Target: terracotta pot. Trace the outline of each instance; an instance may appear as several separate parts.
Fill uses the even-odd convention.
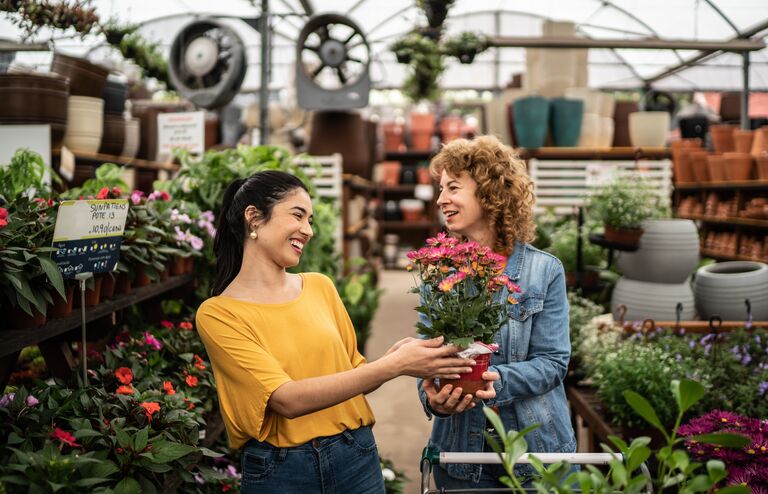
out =
[[[726,163],[726,178],[730,181],[743,181],[751,179],[752,175],[752,164],[753,160],[750,154],[732,152],[730,153],[724,153],[723,157]]]
[[[132,282],[128,274],[129,273],[121,273],[116,277],[115,290],[115,294],[129,294],[132,290]]]
[[[719,125],[714,125],[710,127],[710,132],[713,146],[715,151],[720,153],[733,152],[735,148],[733,137],[733,132],[738,128],[734,125],[726,125],[723,124]]]
[[[736,152],[745,153],[749,153],[751,149],[754,136],[754,131],[751,130],[735,129],[733,134],[734,146]]]
[[[160,281],[165,281],[169,279],[170,275],[170,269],[167,265],[160,273]]]
[[[10,313],[11,329],[23,329],[39,327],[45,324],[47,320],[45,313],[39,313],[35,307],[31,307],[33,315],[31,316],[25,312],[18,306],[11,309]]]
[[[709,153],[706,151],[700,151],[691,151],[689,154],[691,161],[693,175],[696,182],[706,182],[710,181],[707,164],[707,157]]]
[[[72,312],[74,299],[74,293],[75,285],[68,282],[65,286],[65,297],[63,298],[56,293],[52,294],[54,301],[53,305],[49,305],[48,310],[48,317],[52,318],[62,318],[67,316]]]
[[[86,287],[85,294],[85,307],[93,307],[99,305],[101,298],[101,286],[104,278],[100,275],[96,275],[93,279],[93,288]],[[75,298],[74,307],[79,308],[81,303],[80,299],[81,293],[79,285],[75,291]]]
[[[447,116],[442,119],[440,126],[440,130],[443,144],[462,137],[462,129],[464,122],[461,117],[453,116]]]
[[[752,156],[756,158],[766,154],[768,154],[768,126],[764,126],[755,130],[754,136],[750,153]]]
[[[433,180],[429,168],[424,166],[420,166],[422,167],[417,168],[417,184],[428,185],[432,184]]]
[[[70,94],[74,95],[91,97],[96,98],[102,98],[106,85],[109,72],[106,68],[93,64],[84,59],[64,55],[60,53],[54,53],[53,59],[50,71],[66,77],[70,79]]]
[[[432,147],[432,132],[421,131],[411,130],[411,141],[412,149],[416,151],[430,151]]]
[[[139,263],[134,270],[134,283],[136,287],[140,287],[147,286],[151,284],[151,278],[147,275],[145,266]]]
[[[382,169],[382,180],[385,185],[393,186],[400,184],[400,174],[402,167],[401,162],[397,161],[388,161],[378,164]]]
[[[689,153],[693,150],[700,149],[701,145],[700,139],[682,139],[670,142],[672,151],[674,179],[676,183],[686,183],[694,181],[691,158]]]
[[[642,228],[634,229],[619,229],[604,225],[604,236],[607,241],[628,246],[637,246],[644,231]]]
[[[116,284],[116,275],[108,272],[103,274],[102,279],[101,294],[101,298],[104,300],[112,299],[114,297]]]
[[[761,180],[768,180],[768,156],[761,156],[756,159],[757,164],[757,168],[758,178]]]
[[[191,256],[187,256],[189,257],[184,258],[185,262],[185,271],[186,273],[190,273],[194,272],[194,258]]]
[[[181,275],[185,273],[186,264],[184,258],[181,256],[175,256],[170,266],[170,271],[172,275],[177,276]]]
[[[738,121],[741,116],[741,92],[734,91],[732,92],[727,92],[721,93],[720,105],[720,109],[719,111],[722,121]]]
[[[726,173],[726,164],[722,155],[710,154],[707,158],[707,165],[710,181],[715,182],[721,182],[727,180]]]
[[[441,387],[451,384],[454,388],[461,387],[464,394],[475,394],[477,391],[485,389],[485,382],[482,378],[482,374],[487,371],[489,365],[491,354],[485,354],[474,357],[476,364],[471,366],[472,370],[470,373],[461,373],[459,379],[441,379]]]
[[[406,149],[403,141],[404,127],[403,123],[393,122],[384,122],[382,125],[384,140],[384,147],[386,152],[404,152]]]

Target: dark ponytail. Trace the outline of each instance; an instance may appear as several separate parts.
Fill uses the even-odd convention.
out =
[[[308,191],[306,185],[297,177],[285,172],[272,170],[258,172],[246,179],[236,179],[229,184],[224,194],[218,218],[216,234],[214,241],[214,251],[217,259],[216,274],[212,289],[212,296],[220,295],[237,275],[241,267],[243,258],[243,246],[246,236],[247,227],[244,215],[245,209],[251,205],[255,206],[264,222],[269,221],[274,205],[298,188]]]

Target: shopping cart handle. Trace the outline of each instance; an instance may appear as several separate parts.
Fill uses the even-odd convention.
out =
[[[621,453],[551,453],[537,452],[523,454],[515,462],[519,464],[530,464],[530,458],[534,456],[545,464],[551,464],[559,462],[567,462],[571,464],[583,464],[604,465],[613,460],[624,461]],[[440,452],[434,448],[425,448],[422,458],[428,459],[432,465],[441,464],[501,464],[502,460],[497,453]]]

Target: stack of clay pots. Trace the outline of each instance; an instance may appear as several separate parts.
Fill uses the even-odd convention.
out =
[[[103,130],[103,115],[104,105],[103,94],[109,71],[86,60],[55,53],[52,62],[51,71],[68,78],[70,82],[70,95],[68,105],[68,117],[66,133],[63,144],[73,151],[96,153],[100,147]]]
[[[633,320],[643,320],[649,318],[659,321],[675,320],[677,303],[682,303],[683,309],[680,315],[682,320],[691,320],[694,316],[694,298],[689,279],[699,261],[699,240],[697,227],[693,221],[681,219],[646,220],[642,225],[644,232],[640,240],[640,248],[635,252],[621,252],[618,261],[618,267],[622,274],[614,289],[611,305],[613,311],[621,304],[627,307],[626,318]]]

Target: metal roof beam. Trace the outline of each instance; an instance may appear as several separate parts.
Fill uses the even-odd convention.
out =
[[[299,0],[307,15],[310,16],[314,15],[315,11],[315,10],[312,4],[311,0]]]
[[[763,49],[767,46],[762,40],[744,39],[738,38],[726,41],[675,40],[671,39],[600,39],[565,37],[524,37],[497,36],[489,38],[489,46],[498,47],[551,48],[604,48],[627,49],[671,49],[709,51],[731,51],[735,52],[754,51]]]
[[[647,85],[665,78],[708,59],[718,55],[718,53],[706,52],[697,54],[677,65],[664,70],[658,74],[644,80],[644,83]],[[763,21],[762,23],[758,24],[740,34],[742,38],[748,38],[768,29],[768,21]],[[733,38],[735,40],[740,38]]]

